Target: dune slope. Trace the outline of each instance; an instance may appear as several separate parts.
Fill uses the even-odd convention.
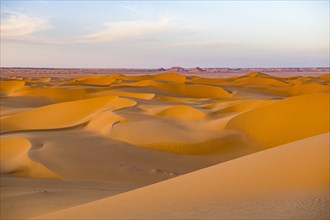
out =
[[[262,146],[269,147],[273,147],[282,144],[327,132],[329,132],[329,102],[330,98],[329,94],[316,93],[316,94],[303,95],[287,98],[261,108],[249,111],[239,115],[230,121],[227,126],[228,129],[237,129],[245,132],[257,140]]]
[[[243,157],[166,181],[101,200],[41,216],[36,219],[188,219],[301,219],[326,219],[329,215],[329,193],[328,189],[329,181],[329,133],[327,133],[277,147]]]
[[[5,118],[1,119],[1,129],[5,131],[30,130],[50,129],[54,129],[68,127],[77,125],[86,122],[94,113],[99,112],[103,110],[113,110],[129,106],[135,105],[135,102],[127,99],[119,98],[115,96],[107,96],[103,97],[100,97],[89,99],[53,104],[37,108],[18,113]]]
[[[28,156],[28,152],[31,146],[30,142],[28,140],[21,138],[8,138],[0,140],[0,174],[12,174],[40,178],[61,178],[41,164],[34,161]]]

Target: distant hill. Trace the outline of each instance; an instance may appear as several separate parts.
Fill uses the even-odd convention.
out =
[[[243,72],[241,73],[250,72],[330,72],[330,68],[328,67],[313,67],[309,68],[205,68],[206,72],[213,73],[219,73],[224,72],[228,73],[233,72]]]
[[[188,70],[183,69],[185,68],[179,67],[172,67],[168,69],[167,70],[167,71],[174,72],[185,72]]]
[[[205,72],[205,70],[200,68],[201,67],[198,67],[190,69],[189,70],[188,72],[193,73],[198,73]]]

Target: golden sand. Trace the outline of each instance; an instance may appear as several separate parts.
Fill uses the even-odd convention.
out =
[[[1,174],[5,173],[9,173],[17,175],[21,175],[30,177],[43,178],[61,178],[49,170],[41,164],[33,161],[28,157],[28,152],[31,145],[29,141],[25,139],[21,138],[7,138],[0,140],[0,156],[1,154],[0,161],[1,168],[0,170]]]
[[[329,133],[284,145],[265,151],[256,153],[201,170],[173,179],[108,198],[41,216],[36,219],[65,219],[69,218],[78,219],[186,219],[267,219],[288,219],[326,219],[329,214],[327,199],[329,182]]]
[[[203,218],[228,219],[247,218],[299,219],[306,218],[316,219],[326,217],[329,200],[327,196],[329,180],[329,99],[329,74],[311,77],[307,76],[278,77],[255,72],[240,76],[212,79],[199,76],[188,76],[167,72],[162,74],[144,75],[124,75],[118,74],[55,78],[48,77],[2,78],[0,82],[1,104],[1,177],[5,182],[1,189],[1,218],[34,218],[38,216],[42,219],[98,218],[113,219],[147,219],[164,218],[168,219]],[[105,183],[107,191],[102,194],[99,187]],[[42,193],[46,186],[54,193]],[[73,186],[80,187],[78,192]]]

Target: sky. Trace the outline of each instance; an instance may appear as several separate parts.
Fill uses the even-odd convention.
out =
[[[329,1],[232,1],[81,1],[55,0],[51,1],[39,0],[28,1],[1,0],[1,67],[41,67],[64,68],[167,68],[174,66],[191,67],[228,67],[232,68],[245,67],[329,67],[329,25]]]

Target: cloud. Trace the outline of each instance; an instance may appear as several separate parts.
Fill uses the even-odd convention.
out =
[[[24,14],[20,12],[10,10],[6,9],[1,9],[2,15],[2,19],[0,28],[1,32],[1,37],[8,38],[12,38],[30,35],[34,33],[44,29],[48,27],[48,23],[47,20],[41,17],[37,16],[33,16]]]
[[[114,42],[118,41],[141,40],[148,40],[158,38],[164,39],[164,35],[168,35],[172,33],[181,33],[185,31],[189,31],[189,27],[177,20],[165,17],[154,20],[141,20],[125,21],[109,22],[105,23],[103,29],[87,35],[79,37],[78,40],[80,42]]]

